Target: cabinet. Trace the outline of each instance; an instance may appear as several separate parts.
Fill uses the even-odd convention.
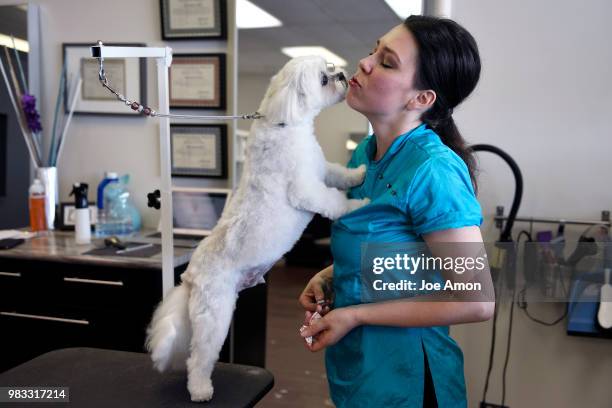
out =
[[[161,275],[161,258],[159,254],[151,258],[101,257],[80,255],[94,246],[75,247],[71,233],[53,231],[46,237],[35,238],[16,248],[0,252],[0,330],[4,346],[0,351],[0,372],[50,350],[71,347],[93,347],[129,351],[144,352],[145,333],[154,309],[162,298]],[[234,316],[233,324],[220,356],[220,361],[252,365],[263,367],[265,360],[265,337],[267,284],[262,284],[241,292]],[[178,248],[175,251],[175,282],[186,268],[192,251]]]

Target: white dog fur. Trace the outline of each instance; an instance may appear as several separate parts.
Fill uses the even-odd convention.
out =
[[[361,183],[365,173],[365,166],[353,169],[327,162],[314,135],[314,118],[323,109],[344,99],[347,86],[346,80],[340,72],[329,73],[323,57],[298,57],[290,61],[273,77],[259,109],[264,118],[254,121],[250,133],[243,175],[237,189],[211,234],[199,244],[185,272],[181,275],[182,284],[172,289],[154,313],[147,337],[147,345],[156,368],[161,371],[171,367],[177,369],[188,367],[188,389],[193,401],[209,401],[213,394],[211,374],[228,332],[239,291],[262,282],[265,274],[296,242],[316,212],[333,220],[366,204],[369,200],[348,200],[342,190]]]

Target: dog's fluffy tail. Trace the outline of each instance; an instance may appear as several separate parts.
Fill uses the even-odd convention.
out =
[[[147,330],[146,348],[150,352],[155,368],[161,372],[169,368],[176,369],[184,369],[186,365],[186,360],[189,354],[189,348],[192,332],[189,316],[188,305],[190,285],[184,282],[180,286],[174,287],[157,308],[154,314],[150,325]]]

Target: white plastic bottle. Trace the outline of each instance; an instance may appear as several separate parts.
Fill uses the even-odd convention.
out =
[[[69,195],[75,195],[75,240],[77,245],[89,244],[91,241],[91,226],[88,201],[87,198],[87,193],[88,185],[85,183],[74,183],[72,192]]]

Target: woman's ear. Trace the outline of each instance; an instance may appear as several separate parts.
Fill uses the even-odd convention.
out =
[[[424,90],[422,91],[415,91],[417,92],[408,102],[405,109],[421,111],[424,112],[431,108],[434,104],[437,96],[434,90]]]

